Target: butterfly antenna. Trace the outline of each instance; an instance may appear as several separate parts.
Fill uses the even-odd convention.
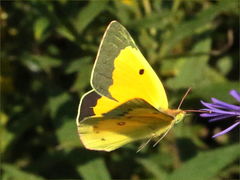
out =
[[[136,153],[140,152],[153,138],[155,136],[153,136],[150,138],[144,143],[139,147]]]
[[[190,112],[205,113],[213,113],[211,111],[201,110],[182,110],[187,113]],[[181,106],[187,95],[188,95],[192,88],[188,88],[188,89],[185,94],[181,100],[179,104],[178,108],[179,110]]]
[[[188,88],[188,89],[185,94],[181,100],[179,104],[178,108],[179,110],[181,106],[187,95],[188,95],[192,88]]]
[[[165,137],[172,127],[172,125],[160,138],[153,146],[154,147]]]

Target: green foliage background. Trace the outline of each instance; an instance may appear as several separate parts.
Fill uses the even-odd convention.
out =
[[[183,104],[182,109],[197,109],[201,108],[200,100],[210,101],[210,97],[215,97],[231,103],[236,103],[227,92],[232,89],[239,89],[239,0],[221,0],[217,1],[201,0],[190,1],[184,0],[167,1],[163,0],[156,0],[76,1],[61,0],[57,1],[44,1],[30,0],[26,1],[1,1],[0,17],[1,29],[1,74],[0,78],[1,86],[1,148],[1,176],[2,180],[23,179],[84,179],[88,180],[101,179],[147,179],[174,180],[239,179],[239,132],[237,128],[228,134],[215,139],[210,138],[213,134],[232,124],[232,119],[210,124],[196,115],[189,115],[183,122],[176,125],[157,147],[153,148],[151,143],[139,153],[135,152],[143,141],[130,144],[110,153],[89,151],[83,148],[79,140],[75,120],[80,97],[87,91],[91,89],[89,82],[90,74],[100,41],[107,25],[113,20],[117,20],[125,26],[132,35],[141,50],[163,82],[166,89],[171,107],[176,108],[180,100],[187,88],[192,87],[192,91]]]

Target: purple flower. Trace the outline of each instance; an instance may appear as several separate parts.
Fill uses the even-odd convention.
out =
[[[240,124],[240,106],[227,103],[219,100],[215,98],[211,98],[212,102],[213,103],[208,103],[201,101],[201,102],[206,108],[201,110],[208,111],[208,113],[203,113],[199,115],[202,117],[212,118],[208,121],[210,122],[214,122],[220,120],[222,120],[228,118],[234,118],[235,120],[234,124],[231,125],[231,126],[224,130],[214,135],[213,138],[220,136],[226,133],[227,133]],[[240,101],[240,94],[239,92],[235,90],[232,90],[229,92],[231,96],[233,96],[239,103]]]

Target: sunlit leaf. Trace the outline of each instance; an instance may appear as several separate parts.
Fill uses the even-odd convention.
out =
[[[44,38],[45,36],[46,38],[46,30],[49,25],[49,22],[47,18],[43,17],[38,19],[37,20],[34,25],[34,36],[36,40],[43,40]]]
[[[233,62],[232,64],[232,59],[230,57],[226,56],[218,60],[217,65],[218,68],[221,73],[221,74],[226,75],[228,74],[226,73],[229,73],[232,68]]]
[[[74,72],[78,72],[77,77],[73,85],[72,90],[80,92],[85,88],[90,85],[90,81],[91,71],[93,65],[90,62],[90,58],[87,57],[80,60],[74,62],[70,65],[66,71],[68,73]],[[81,66],[76,66],[76,64],[80,65]],[[82,68],[83,67],[85,68]]]
[[[76,39],[76,38],[72,32],[67,28],[65,26],[61,26],[57,28],[57,32],[67,39],[71,41],[75,41]]]
[[[98,16],[106,7],[108,0],[104,0],[100,1],[89,1],[87,6],[83,7],[84,8],[80,11],[79,12],[78,16],[72,20],[72,22],[79,33],[81,33],[94,18]]]
[[[50,97],[49,99],[49,103],[48,108],[49,106],[50,113],[53,118],[56,117],[57,114],[60,109],[61,105],[62,107],[64,103],[65,104],[70,98],[69,94],[65,93],[61,93],[61,94],[54,96]]]
[[[48,56],[28,55],[30,56],[25,56],[23,62],[30,70],[34,72],[39,72],[37,71],[43,70],[47,72],[49,72],[51,68],[60,66],[61,65],[61,61],[58,59]]]
[[[10,132],[7,128],[7,126],[6,126],[9,120],[9,118],[5,113],[1,112],[0,113],[0,128],[1,140],[0,153],[3,153],[8,145],[9,145],[14,138],[14,134]]]
[[[66,71],[67,75],[68,74],[81,71],[83,69],[80,67],[85,67],[91,65],[92,61],[91,62],[92,58],[90,57],[82,57],[84,58],[74,60],[74,61],[70,63],[68,67],[67,67],[65,71]]]

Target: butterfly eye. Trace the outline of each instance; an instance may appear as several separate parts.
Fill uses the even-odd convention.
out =
[[[139,72],[140,75],[144,74],[144,69],[140,69]]]

